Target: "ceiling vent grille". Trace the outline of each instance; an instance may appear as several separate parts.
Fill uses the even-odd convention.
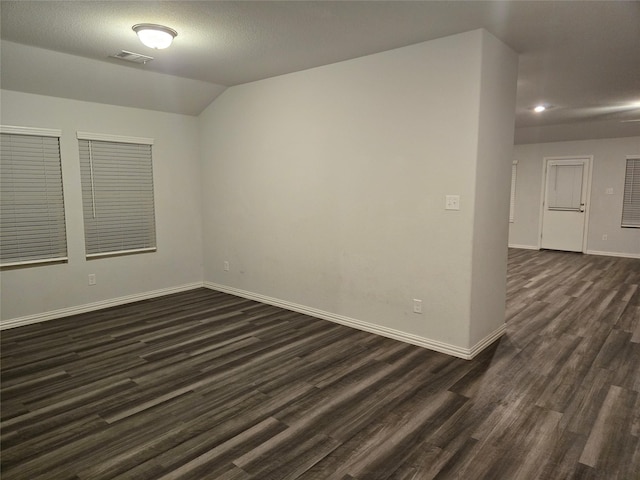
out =
[[[112,56],[112,58],[116,58],[122,60],[138,64],[145,64],[153,60],[154,57],[144,55],[128,51],[122,50],[122,51]]]

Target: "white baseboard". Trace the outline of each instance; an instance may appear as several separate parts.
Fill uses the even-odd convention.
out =
[[[640,259],[640,254],[627,253],[613,252],[598,251],[592,250],[587,250],[585,254],[606,256],[619,257],[629,258]]]
[[[469,360],[473,358],[484,349],[495,341],[504,333],[506,328],[505,324],[487,336],[471,348],[464,348],[397,330],[329,312],[263,295],[209,282],[196,282],[189,284],[120,297],[67,308],[0,321],[0,330],[4,330],[111,307],[204,287],[286,309],[372,333],[464,359]]]
[[[196,282],[194,283],[136,294],[116,298],[73,307],[65,308],[37,314],[29,315],[8,320],[0,321],[0,330],[8,329],[74,315],[134,302],[185,291],[203,287],[203,282]]]
[[[506,323],[503,323],[499,328],[482,339],[472,347],[469,351],[469,359],[473,358],[501,337],[506,331]]]
[[[539,247],[537,246],[525,245],[513,244],[509,244],[508,246],[509,248],[522,249],[535,250],[539,250]]]
[[[473,358],[484,349],[500,337],[505,331],[507,325],[504,324],[471,348],[466,348],[453,345],[367,322],[283,300],[211,282],[204,282],[204,287],[214,290],[286,309],[347,326],[432,350],[468,360]]]
[[[590,255],[597,255],[608,256],[629,258],[640,259],[640,254],[629,253],[611,252],[591,250],[587,250],[583,253]],[[508,247],[518,249],[539,250],[540,248],[536,246],[524,245],[513,244],[509,244]]]

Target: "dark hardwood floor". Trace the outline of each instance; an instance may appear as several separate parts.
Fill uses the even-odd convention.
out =
[[[3,479],[275,479],[403,479],[544,479],[640,480],[640,260],[543,251],[509,251],[507,334],[470,362],[270,306],[203,289],[13,329],[2,332],[1,474]]]

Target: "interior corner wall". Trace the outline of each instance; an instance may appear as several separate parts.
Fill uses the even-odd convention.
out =
[[[122,298],[202,284],[202,229],[199,150],[197,117],[85,102],[2,90],[0,120],[5,125],[49,128],[63,130],[60,138],[69,263],[4,269],[0,274],[1,286],[1,312],[3,321],[43,315],[49,312],[71,311],[89,305],[99,305]],[[154,138],[153,163],[157,248],[157,252],[88,260],[85,255],[79,157],[76,135],[77,130],[117,135]],[[88,274],[96,274],[96,286],[88,286]]]
[[[339,63],[229,88],[200,115],[203,195],[205,284],[274,299],[411,336],[463,348],[470,347],[471,278],[476,168],[478,144],[483,31],[474,31]],[[443,204],[447,193],[460,195],[460,211],[446,211]],[[413,313],[414,298],[422,300],[422,314]]]
[[[630,155],[640,155],[640,136],[632,137],[516,145],[514,149],[514,158],[517,162],[516,197],[515,203],[514,222],[510,224],[509,245],[522,247],[539,248],[543,158],[548,157],[593,156],[591,193],[588,206],[589,219],[587,241],[587,253],[596,253],[635,257],[640,259],[640,228],[621,228],[621,219],[626,159]],[[606,194],[609,188],[613,189],[613,194]],[[607,235],[607,239],[603,241],[603,235]]]
[[[476,169],[473,239],[470,336],[470,347],[478,344],[505,325],[505,316],[509,204],[515,113],[518,58],[517,54],[488,32],[483,31],[482,42],[482,70],[480,86],[480,100],[478,146]]]

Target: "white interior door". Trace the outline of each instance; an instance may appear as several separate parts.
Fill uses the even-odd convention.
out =
[[[546,160],[541,241],[541,248],[558,250],[582,252],[585,232],[588,175],[589,169],[589,158],[579,159]]]

